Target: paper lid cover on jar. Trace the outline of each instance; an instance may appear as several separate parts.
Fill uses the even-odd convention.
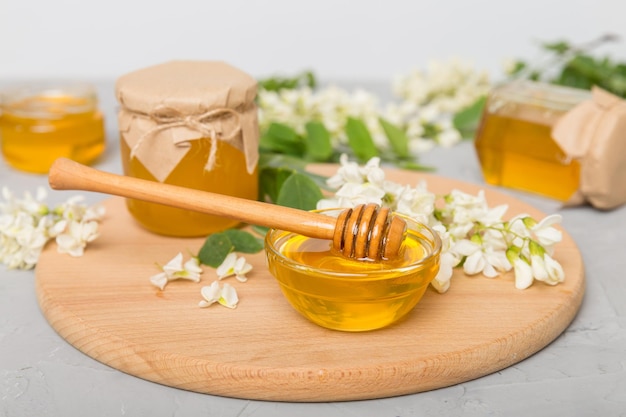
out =
[[[202,139],[211,140],[211,148],[205,169],[211,171],[216,161],[216,140],[225,141],[245,154],[248,173],[253,172],[258,161],[258,122],[257,108],[254,101],[257,90],[256,80],[249,75],[223,62],[211,61],[172,61],[131,72],[122,76],[116,81],[116,97],[121,106],[118,115],[120,133],[131,150],[131,158],[136,157],[158,181],[164,181],[189,150],[191,141]]]
[[[552,136],[568,156],[580,161],[581,168],[580,185],[576,194],[568,201],[567,205],[577,205],[587,202],[597,208],[604,209],[611,209],[626,203],[626,101],[602,89],[593,87],[591,100],[584,101],[562,116],[553,127]]]

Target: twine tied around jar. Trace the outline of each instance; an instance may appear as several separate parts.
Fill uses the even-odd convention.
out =
[[[147,138],[161,131],[178,127],[185,127],[196,131],[202,134],[200,138],[190,140],[196,140],[207,138],[210,142],[209,156],[204,170],[211,171],[215,164],[217,149],[216,140],[222,140],[229,141],[238,135],[241,131],[241,114],[232,108],[223,108],[213,109],[201,114],[183,114],[176,110],[166,107],[159,107],[151,113],[144,115],[156,122],[156,126],[142,134],[131,150],[130,155],[131,159],[135,157],[136,153]],[[227,135],[215,128],[215,122],[230,117],[235,117],[234,128]],[[188,145],[189,139],[172,140],[176,146]]]

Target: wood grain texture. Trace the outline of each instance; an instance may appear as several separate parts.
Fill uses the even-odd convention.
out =
[[[71,344],[86,354],[116,369],[141,378],[174,387],[210,394],[260,400],[317,402],[368,399],[408,394],[453,385],[497,371],[518,362],[540,350],[556,338],[569,324],[580,307],[584,291],[584,271],[581,254],[567,232],[556,249],[555,258],[562,262],[567,280],[554,288],[538,282],[525,291],[515,290],[511,273],[496,278],[467,277],[457,270],[449,293],[441,295],[429,290],[417,307],[403,321],[385,329],[363,333],[346,333],[324,329],[307,321],[291,308],[265,265],[264,253],[246,257],[255,266],[247,283],[229,281],[239,292],[240,304],[234,311],[217,305],[204,309],[197,308],[201,287],[215,280],[214,270],[206,267],[201,284],[185,281],[171,282],[162,293],[150,284],[149,277],[158,272],[154,262],[165,263],[180,251],[196,253],[204,239],[180,239],[157,236],[141,229],[128,214],[121,198],[106,200],[107,216],[101,226],[102,236],[91,244],[82,258],[72,258],[58,254],[53,244],[45,250],[36,269],[36,291],[42,311],[53,328]],[[422,173],[386,170],[388,178],[410,185],[425,179],[431,191],[444,193],[456,188],[475,194],[481,187]],[[522,212],[541,217],[542,213],[528,205],[498,192],[485,190],[490,205],[509,203],[509,217]],[[337,169],[333,166],[315,166],[315,171],[330,174]]]

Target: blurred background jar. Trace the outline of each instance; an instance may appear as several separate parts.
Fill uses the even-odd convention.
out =
[[[84,164],[91,164],[104,152],[106,144],[103,115],[98,108],[98,101],[95,89],[92,85],[81,83],[34,83],[4,90],[0,95],[0,140],[3,156],[6,162],[15,169],[33,173],[43,174],[47,173],[54,160],[60,157],[65,157]]]
[[[561,117],[579,103],[590,98],[592,93],[585,90],[526,80],[519,80],[494,88],[489,94],[475,141],[475,146],[485,181],[490,184],[512,188],[541,195],[565,202],[578,190],[580,179],[580,165],[578,161],[569,157],[552,137],[552,128]]]

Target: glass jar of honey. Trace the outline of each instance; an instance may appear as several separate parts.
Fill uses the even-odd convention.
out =
[[[538,194],[562,201],[566,201],[578,190],[580,178],[580,163],[566,154],[552,137],[552,129],[559,118],[579,103],[590,98],[589,91],[524,80],[520,80],[496,88],[489,94],[475,141],[475,146],[485,181],[490,184],[507,187]]]
[[[255,101],[257,87],[256,80],[238,69],[221,62],[191,61],[173,61],[132,72],[119,78],[116,84],[116,95],[121,107],[118,116],[121,139],[121,154],[124,173],[133,177],[248,199],[258,199],[258,177],[257,170],[259,131]],[[236,226],[237,222],[233,220],[127,198],[127,207],[133,217],[145,228],[158,234],[183,237],[203,236]]]
[[[17,169],[34,173],[47,173],[54,160],[60,157],[66,157],[84,164],[91,164],[105,150],[105,134],[103,116],[98,107],[97,96],[94,87],[88,84],[33,84],[5,90],[0,96],[0,138],[3,157],[8,164]]]

